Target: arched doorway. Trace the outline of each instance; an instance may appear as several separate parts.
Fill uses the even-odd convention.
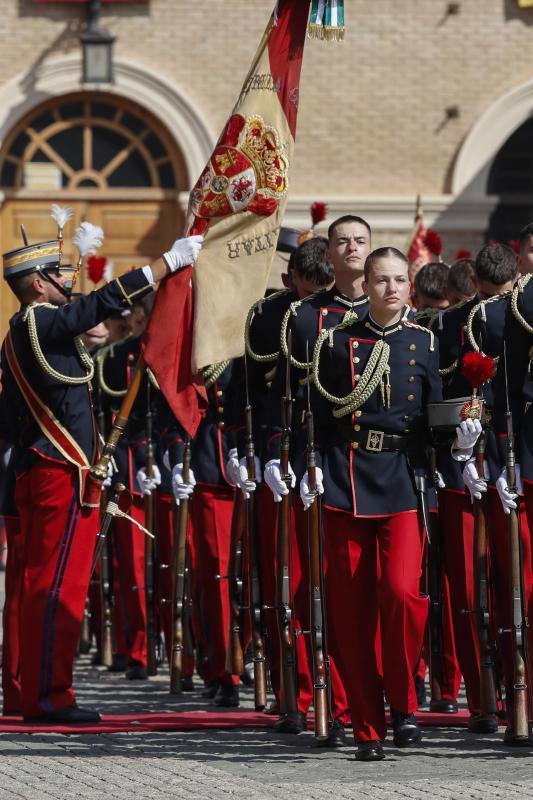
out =
[[[496,155],[492,163],[487,182],[487,194],[497,196],[498,201],[489,221],[488,238],[504,242],[516,239],[521,228],[529,222],[533,221],[533,195],[531,190],[533,186],[533,117],[523,123],[509,138]]]
[[[21,245],[20,224],[24,224],[30,241],[42,241],[56,237],[56,229],[50,217],[50,205],[55,202],[72,207],[75,214],[65,230],[65,254],[67,259],[76,259],[69,238],[80,221],[86,219],[104,227],[105,239],[101,252],[112,262],[115,275],[134,265],[140,265],[159,255],[183,230],[183,215],[178,202],[179,192],[188,189],[189,180],[183,156],[173,138],[159,120],[145,108],[125,98],[113,95],[77,92],[51,99],[35,108],[20,120],[4,141],[0,155],[0,189],[6,198],[0,215],[0,239],[3,252]],[[2,286],[0,297],[2,313],[1,326],[4,332],[9,317],[18,305],[6,286]],[[85,291],[93,287],[83,274],[80,287]]]

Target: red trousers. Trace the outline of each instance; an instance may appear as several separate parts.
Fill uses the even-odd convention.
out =
[[[19,614],[24,572],[23,567],[23,552],[19,518],[14,516],[4,517],[7,542],[7,556],[5,576],[5,599],[3,611],[2,670],[3,714],[20,713],[19,641]]]
[[[268,607],[264,612],[264,617],[267,633],[265,645],[269,668],[271,686],[278,703],[280,694],[280,647],[277,616],[275,608],[276,596],[276,550],[277,538],[278,506],[274,501],[272,493],[266,485],[262,484],[257,488],[257,529],[260,554],[262,603]]]
[[[147,665],[147,629],[145,585],[145,534],[130,521],[121,517],[114,519],[113,548],[116,580],[115,585],[115,623],[117,651],[126,654],[130,664]],[[129,515],[144,525],[144,512],[143,497],[134,494]]]
[[[20,607],[20,623],[19,632],[20,654],[21,712],[27,718],[73,704],[72,671],[89,583],[91,564],[98,524],[98,509],[82,509],[79,504],[76,473],[70,465],[39,459],[29,470],[17,479],[15,499],[19,511],[22,541],[23,579]]]
[[[491,568],[492,580],[495,597],[495,612],[496,622],[499,629],[509,630],[512,622],[512,613],[509,538],[506,518],[495,487],[489,487],[488,493],[489,511],[489,531],[491,550]],[[520,515],[522,542],[523,564],[524,606],[529,620],[528,641],[529,655],[533,654],[533,556],[530,530],[533,523],[533,485],[524,481],[524,497],[520,505]],[[513,723],[514,709],[512,700],[514,688],[514,679],[512,637],[509,633],[502,633],[499,637],[498,644],[501,663],[506,687],[507,709],[507,717],[509,722]],[[528,686],[532,676],[528,676]]]
[[[428,607],[427,597],[419,593],[422,558],[422,534],[417,511],[379,518],[354,518],[350,513],[326,509],[324,515],[326,566],[327,615],[329,648],[346,690],[355,739],[359,741],[385,739],[386,726],[383,691],[393,709],[412,713],[417,707],[416,694],[413,675],[422,646]]]
[[[160,624],[164,634],[167,658],[170,664],[173,641],[173,574],[172,567],[174,532],[174,526],[173,511],[175,507],[174,498],[169,495],[157,493],[157,518],[158,522],[157,539],[157,560],[158,564],[157,593],[159,604],[159,612]],[[183,676],[190,676],[194,675],[194,658],[191,653],[183,657]],[[190,557],[190,526],[189,524],[188,536],[189,555]]]
[[[238,685],[240,678],[227,672],[226,667],[229,634],[230,606],[228,580],[222,576],[228,576],[230,549],[231,525],[234,497],[234,490],[227,487],[197,483],[190,505],[192,528],[192,535],[196,557],[196,565],[194,583],[194,601],[198,622],[198,633],[205,660],[202,670],[202,676],[207,683],[217,680]]]
[[[464,680],[468,705],[471,714],[478,714],[480,710],[480,660],[476,613],[463,613],[475,609],[474,552],[474,520],[471,499],[466,494],[445,489],[439,492],[441,521],[444,533],[443,540],[444,563],[449,584],[457,657]]]

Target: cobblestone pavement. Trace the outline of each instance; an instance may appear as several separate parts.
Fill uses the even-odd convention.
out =
[[[241,797],[246,800],[303,800],[385,798],[487,800],[491,798],[530,798],[533,793],[533,753],[509,750],[502,745],[503,728],[497,736],[476,736],[461,729],[427,729],[421,746],[401,751],[389,745],[385,762],[363,766],[353,760],[353,744],[332,752],[315,751],[311,734],[284,736],[268,730],[129,733],[93,735],[0,734],[0,798],[27,798],[33,800],[98,800],[116,800],[177,797],[181,800],[206,800]],[[138,713],[146,711],[213,709],[196,692],[176,698],[169,696],[166,668],[155,679],[134,683],[89,664],[89,657],[83,657],[76,667],[76,686],[79,703],[96,707],[105,713]],[[244,706],[252,708],[251,690],[241,690]]]

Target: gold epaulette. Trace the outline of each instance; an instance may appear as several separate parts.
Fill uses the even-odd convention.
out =
[[[523,276],[519,279],[512,292],[511,303],[511,309],[514,317],[519,323],[528,333],[533,334],[533,327],[527,322],[518,309],[518,297],[524,290],[532,276],[533,273],[529,273]]]
[[[435,337],[433,332],[428,328],[420,325],[408,319],[402,319],[403,325],[404,325],[427,334],[430,340],[429,347],[430,352],[433,352],[435,348]]]

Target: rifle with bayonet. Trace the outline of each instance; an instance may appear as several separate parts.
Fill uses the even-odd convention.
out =
[[[311,395],[308,343],[307,344],[307,404],[306,417],[307,439],[307,467],[309,490],[314,494],[315,500],[307,511],[309,546],[310,606],[310,623],[311,646],[313,658],[315,731],[315,738],[320,741],[327,739],[329,734],[328,671],[328,660],[326,644],[326,619],[324,610],[322,530],[320,497],[317,490],[316,471],[316,459],[314,435],[314,417],[311,407]]]
[[[246,526],[246,509],[244,497],[242,491],[237,487],[233,506],[230,537],[230,558],[228,572],[230,607],[230,619],[227,661],[227,671],[235,675],[242,675],[244,670],[244,660],[242,644],[243,627],[242,623],[244,603],[243,593],[244,587],[243,564],[243,552],[244,534]]]
[[[180,500],[179,506],[174,506],[173,514],[174,528],[172,563],[173,585],[172,625],[173,633],[170,667],[170,694],[181,694],[181,680],[183,669],[183,659],[185,647],[185,623],[186,605],[188,601],[186,589],[188,511],[188,498]],[[183,453],[183,479],[187,484],[190,479],[191,447],[190,439],[186,437]]]
[[[496,666],[492,641],[489,611],[488,537],[486,497],[482,495],[481,499],[473,499],[474,527],[474,570],[475,592],[475,608],[477,616],[477,628],[480,657],[480,717],[489,717],[498,713]],[[476,470],[480,478],[484,476],[485,464],[484,455],[485,451],[486,435],[483,429],[476,444],[475,453]]]
[[[265,645],[263,633],[263,621],[262,598],[260,575],[260,558],[257,527],[255,500],[255,492],[250,492],[248,497],[245,501],[246,511],[246,525],[248,540],[249,588],[254,672],[254,697],[256,710],[262,710],[266,707],[267,697],[267,687]],[[244,360],[246,398],[245,413],[245,445],[248,480],[256,481],[252,410],[249,394],[247,360],[245,353]]]
[[[153,537],[145,536],[144,590],[145,594],[146,610],[147,645],[147,675],[157,675],[157,617],[155,605],[156,596],[155,585],[155,561],[156,555]],[[147,372],[146,389],[146,462],[145,471],[148,481],[154,478],[153,413],[151,399],[151,386],[149,377]],[[144,496],[145,527],[154,535],[156,522],[155,492],[153,488],[149,495]]]
[[[280,641],[281,671],[281,710],[284,715],[297,715],[297,669],[291,605],[290,564],[290,542],[292,531],[292,517],[291,513],[292,497],[292,483],[289,467],[292,416],[291,367],[292,335],[289,329],[287,341],[287,353],[285,383],[285,392],[281,402],[282,429],[280,451],[280,465],[281,477],[288,490],[279,503],[278,522],[276,586],[276,603]]]
[[[514,684],[512,694],[514,728],[511,741],[517,745],[530,743],[529,715],[530,701],[530,682],[527,646],[528,622],[524,604],[523,573],[524,568],[519,510],[519,497],[517,496],[515,509],[509,509],[508,520],[510,579],[511,628],[501,632],[506,634],[510,633],[512,637]],[[516,463],[512,414],[510,408],[507,367],[506,343],[504,339],[503,349],[506,407],[505,419],[507,436],[506,447],[506,466],[507,484],[509,493],[517,495],[516,486]]]

